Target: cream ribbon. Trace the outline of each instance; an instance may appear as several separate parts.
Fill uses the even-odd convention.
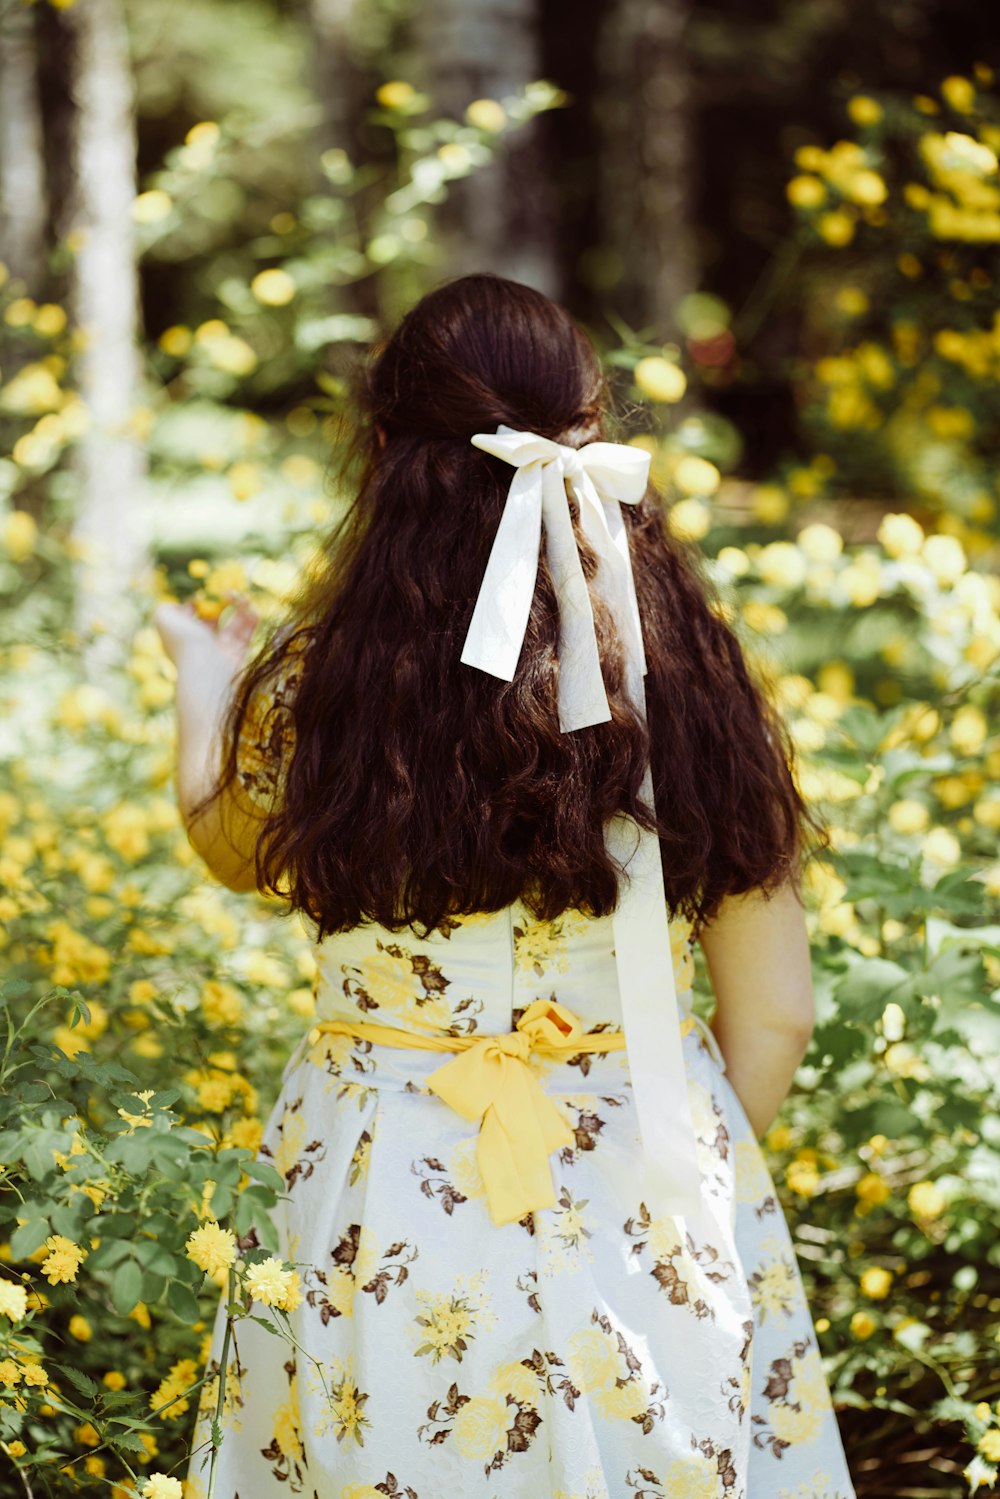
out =
[[[626,656],[626,682],[632,703],[645,715],[645,662],[640,618],[621,503],[638,503],[645,493],[650,459],[642,449],[599,441],[576,449],[501,425],[495,434],[476,434],[471,443],[515,468],[460,660],[510,682],[521,652],[535,586],[544,517],[547,557],[557,593],[560,625],[558,702],[560,727],[565,732],[610,720],[589,592],[576,541],[567,496],[567,485],[579,504],[581,529],[600,559],[593,586],[614,615]],[[646,1206],[653,1217],[690,1215],[700,1209],[702,1187],[687,1082],[658,838],[624,814],[616,814],[605,827],[607,849],[627,875],[612,923],[624,1030],[643,1155]],[[641,792],[648,805],[655,805],[648,765]]]

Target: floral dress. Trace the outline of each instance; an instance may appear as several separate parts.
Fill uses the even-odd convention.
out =
[[[528,1059],[570,1124],[574,1143],[552,1153],[555,1203],[498,1227],[489,1216],[476,1154],[477,1130],[424,1084],[448,1054],[396,1048],[344,1034],[309,1032],[289,1061],[259,1154],[282,1174],[286,1188],[276,1216],[281,1255],[300,1270],[302,1301],[289,1315],[295,1345],[268,1330],[266,1305],[236,1324],[215,1499],[460,1499],[852,1499],[853,1491],[786,1223],[756,1140],[706,1026],[693,1023],[682,1041],[702,1176],[701,1211],[684,1219],[651,1217],[643,1198],[639,1142],[625,1050]],[[369,924],[329,937],[316,947],[318,1015],[455,1037],[509,1031],[533,1000],[554,998],[578,1014],[586,1031],[622,1028],[610,919],[573,914],[539,924],[517,903],[498,912],[454,919],[422,940]],[[693,969],[690,926],[676,919],[671,928],[679,1003],[690,1006]],[[205,1499],[209,1421],[206,1401],[197,1421],[186,1499]],[[217,1373],[225,1318],[221,1305],[208,1366]]]

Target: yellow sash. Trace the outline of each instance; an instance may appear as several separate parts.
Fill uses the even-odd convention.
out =
[[[347,1034],[378,1043],[405,1048],[459,1053],[428,1076],[425,1084],[466,1121],[482,1120],[477,1146],[477,1159],[493,1221],[498,1225],[518,1221],[530,1211],[552,1206],[556,1200],[548,1154],[575,1141],[564,1112],[543,1088],[527,1061],[531,1052],[550,1057],[624,1049],[626,1039],[622,1032],[584,1033],[580,1019],[572,1010],[553,1000],[536,1000],[524,1011],[512,1032],[467,1036],[424,1034],[368,1021],[320,1020],[308,1035],[312,1044],[324,1033]],[[681,1021],[681,1034],[687,1034],[696,1024],[690,1015]]]

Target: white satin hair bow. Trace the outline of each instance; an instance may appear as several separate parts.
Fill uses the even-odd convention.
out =
[[[632,702],[645,714],[645,656],[627,534],[620,506],[640,502],[646,490],[650,455],[639,448],[597,441],[577,449],[501,425],[495,434],[476,434],[472,444],[512,465],[515,469],[460,660],[507,681],[513,680],[523,643],[536,582],[543,516],[547,556],[558,598],[560,628],[558,694],[560,728],[566,732],[610,720],[590,597],[570,513],[567,485],[578,502],[582,530],[599,557],[593,586],[613,614],[625,652],[627,685]],[[644,1156],[647,1207],[654,1216],[694,1214],[701,1202],[701,1178],[688,1096],[659,840],[621,813],[606,824],[607,849],[628,875],[614,917],[614,944],[629,1065]],[[649,766],[641,793],[648,806],[655,804]]]
[[[595,586],[612,609],[624,634],[627,657],[644,674],[645,662],[628,543],[619,502],[638,503],[645,493],[650,456],[639,448],[597,441],[578,449],[501,425],[495,434],[476,434],[472,444],[514,466],[515,471],[460,660],[506,680],[513,680],[524,637],[536,583],[542,518],[545,522],[547,556],[558,598],[560,623],[558,704],[561,730],[569,731],[606,721],[611,717],[602,676],[591,603],[566,497],[567,483],[578,501],[583,532],[601,559]]]

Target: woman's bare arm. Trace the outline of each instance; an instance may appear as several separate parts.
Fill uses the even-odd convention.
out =
[[[788,882],[766,897],[759,891],[724,898],[716,917],[701,930],[700,940],[718,1006],[711,1025],[722,1049],[728,1076],[758,1137],[764,1135],[790,1088],[796,1070],[807,1049],[816,1019],[808,937],[803,905],[796,885]]]

